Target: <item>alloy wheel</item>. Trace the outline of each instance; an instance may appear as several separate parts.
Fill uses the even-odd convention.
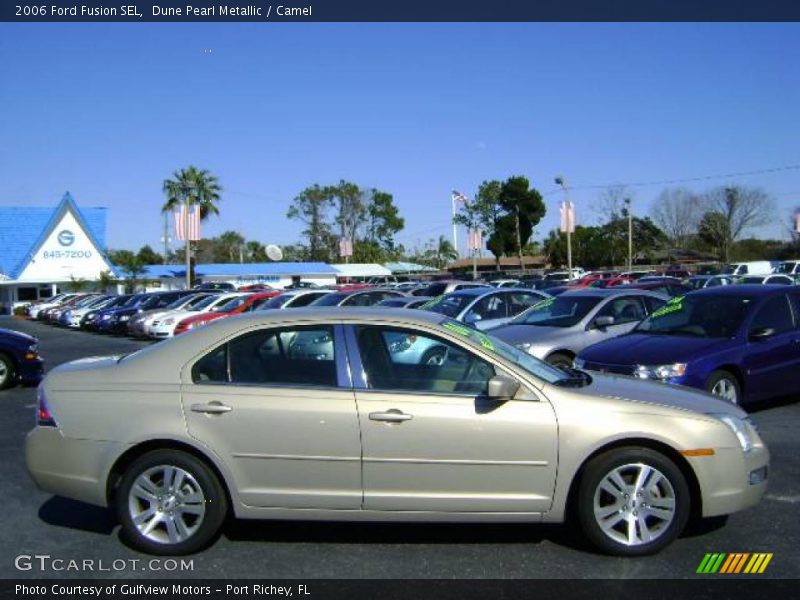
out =
[[[626,546],[636,546],[653,542],[666,532],[676,515],[676,495],[672,484],[662,472],[652,466],[642,463],[632,463],[619,466],[607,473],[600,481],[595,490],[593,505],[594,517],[601,531],[610,539]]]
[[[720,378],[714,385],[711,390],[711,393],[724,399],[734,404],[738,404],[737,390],[735,384],[730,380],[726,378]]]
[[[143,472],[137,477],[128,495],[128,508],[131,520],[142,536],[154,542],[165,544],[176,544],[191,538],[201,526],[204,520],[206,499],[202,489],[193,475],[182,468],[171,465],[158,465]]]

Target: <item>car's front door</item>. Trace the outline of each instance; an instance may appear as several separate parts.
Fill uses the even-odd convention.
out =
[[[232,471],[240,498],[247,505],[261,507],[340,509],[359,509],[362,499],[360,436],[354,394],[350,387],[340,326],[309,325],[262,329],[243,334],[212,350],[187,368],[182,389],[183,410],[190,434],[220,457]]]
[[[629,332],[647,315],[642,295],[626,295],[620,294],[605,303],[596,313],[589,325],[586,337],[587,346],[601,341],[622,335]],[[601,317],[609,317],[613,320],[610,325],[599,326],[597,319]]]
[[[551,404],[531,393],[531,400],[492,401],[485,396],[487,382],[498,370],[490,361],[452,341],[415,330],[375,325],[348,328],[348,347],[358,376],[355,382],[363,450],[364,508],[369,510],[469,512],[542,512],[551,507],[557,464],[557,424]]]
[[[799,387],[800,379],[800,334],[796,328],[793,318],[792,309],[786,294],[781,294],[768,299],[757,309],[747,328],[748,339],[745,360],[745,369],[748,374],[747,397],[749,401],[791,393]],[[769,329],[769,335],[764,334]]]

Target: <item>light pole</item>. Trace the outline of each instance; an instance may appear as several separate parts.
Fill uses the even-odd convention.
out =
[[[632,270],[632,222],[631,199],[627,197],[624,201],[626,209],[628,220],[628,271],[631,272]]]
[[[568,277],[568,281],[571,281],[572,277],[572,260],[571,237],[571,231],[572,227],[571,220],[571,209],[570,205],[568,187],[563,177],[559,176],[555,178],[555,183],[563,188],[564,194],[564,221],[567,239],[567,255]]]

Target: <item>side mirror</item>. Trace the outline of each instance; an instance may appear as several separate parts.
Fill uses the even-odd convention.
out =
[[[602,330],[614,324],[616,320],[611,316],[598,316],[594,321],[594,327]]]
[[[771,328],[757,328],[750,331],[748,335],[749,341],[762,341],[766,340],[771,337],[776,333],[775,329]]]
[[[487,396],[491,399],[496,400],[510,400],[515,396],[520,387],[520,383],[516,379],[503,375],[497,375],[488,380]]]

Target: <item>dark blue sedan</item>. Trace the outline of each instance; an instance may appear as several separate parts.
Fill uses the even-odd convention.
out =
[[[23,333],[6,329],[0,329],[0,389],[6,389],[18,383],[29,385],[36,385],[41,381],[43,374],[43,361],[38,353],[38,339]]]
[[[575,358],[575,366],[581,369],[621,374],[699,388],[738,404],[750,403],[773,397],[800,393],[800,289],[778,286],[739,285],[702,289],[672,300],[641,323],[629,334],[587,347]]]

